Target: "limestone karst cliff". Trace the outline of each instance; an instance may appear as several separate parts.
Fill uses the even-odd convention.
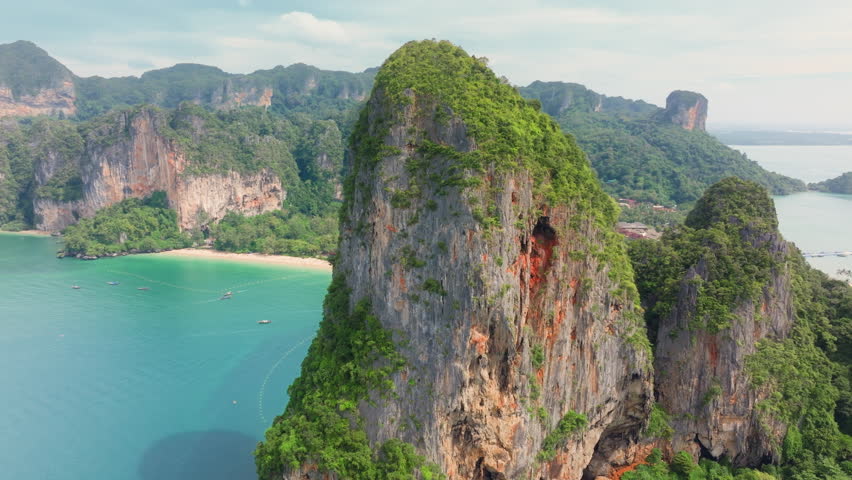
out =
[[[495,77],[483,62],[447,42],[424,41],[407,43],[384,63],[352,137],[352,172],[345,190],[340,246],[322,325],[290,393],[290,403],[256,451],[259,474],[271,478],[389,478],[388,471],[407,475],[418,466],[431,475],[438,469],[451,479],[535,478],[578,479],[608,473],[612,465],[631,462],[652,398],[648,344],[622,240],[613,233],[616,207],[600,188],[581,152],[556,124]]]
[[[760,468],[777,475],[765,478],[849,478],[836,465],[849,459],[848,439],[837,424],[846,425],[845,398],[848,394],[848,360],[835,343],[844,344],[852,310],[852,292],[846,285],[808,267],[800,252],[781,237],[772,199],[758,184],[729,177],[708,189],[688,216],[685,225],[666,232],[660,241],[631,241],[630,250],[651,336],[655,339],[654,361],[657,427],[651,435],[670,458],[690,459],[723,460],[737,467]]]
[[[655,308],[659,313],[655,354],[656,390],[659,405],[672,415],[673,436],[670,445],[673,451],[688,451],[697,457],[702,454],[717,458],[725,456],[738,466],[755,466],[777,454],[774,444],[783,434],[783,426],[762,419],[757,406],[768,397],[770,391],[753,387],[745,370],[746,358],[755,353],[757,342],[762,339],[784,340],[789,333],[794,322],[791,274],[785,260],[791,252],[779,233],[773,203],[759,185],[731,178],[710,187],[689,216],[685,225],[695,230],[681,233],[680,239],[665,238],[664,245],[672,245],[687,271]]]
[[[35,186],[37,191],[66,169],[79,172],[80,191],[72,198],[58,198],[54,195],[36,195],[33,201],[35,225],[39,230],[58,231],[84,217],[93,216],[98,210],[128,198],[144,198],[156,191],[166,191],[171,207],[177,211],[181,229],[192,229],[220,219],[229,211],[254,215],[279,208],[286,195],[280,176],[268,167],[253,172],[200,170],[192,163],[190,151],[176,135],[168,122],[176,120],[166,112],[153,108],[143,107],[113,114],[88,131],[78,149],[60,150],[46,144],[35,166]],[[183,120],[192,123],[199,138],[203,138],[206,126],[202,118],[189,115]],[[69,138],[77,132],[67,132]]]
[[[690,131],[705,131],[705,126],[708,108],[708,101],[703,95],[693,92],[679,90],[671,92],[666,100],[666,106],[662,116],[666,120]]]

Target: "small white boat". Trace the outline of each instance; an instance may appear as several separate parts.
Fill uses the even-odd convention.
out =
[[[80,289],[82,288],[78,285],[74,285],[70,288],[75,289]]]
[[[270,324],[271,322],[271,320],[260,320],[256,323],[261,324]]]

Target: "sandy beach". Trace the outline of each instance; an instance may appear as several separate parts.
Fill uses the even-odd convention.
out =
[[[32,236],[50,236],[51,234],[50,232],[35,230],[23,230],[19,231],[0,231],[0,233],[5,234],[23,235]]]
[[[322,270],[327,271],[331,271],[332,267],[330,263],[324,260],[313,258],[306,258],[278,255],[266,255],[254,253],[236,253],[224,252],[210,249],[189,248],[167,251],[151,254],[154,255],[187,257],[191,258],[208,259],[275,265],[289,266]]]

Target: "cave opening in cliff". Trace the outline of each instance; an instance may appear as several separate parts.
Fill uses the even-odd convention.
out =
[[[550,223],[550,217],[546,216],[540,216],[532,232],[530,251],[530,281],[529,286],[531,293],[535,294],[538,290],[539,285],[543,282],[547,271],[549,270],[554,246],[558,244],[557,233]]]
[[[555,242],[556,238],[556,231],[550,224],[550,217],[546,216],[540,216],[536,224],[533,229],[533,236],[536,240],[536,242],[540,244],[548,242]]]
[[[694,440],[694,442],[698,445],[699,449],[699,459],[707,459],[713,461],[718,461],[720,458],[713,456],[709,449],[704,446],[700,439],[696,433]]]
[[[484,457],[480,457],[477,461],[475,469],[476,469],[474,480],[506,480],[506,476],[502,473],[489,466],[484,464]]]

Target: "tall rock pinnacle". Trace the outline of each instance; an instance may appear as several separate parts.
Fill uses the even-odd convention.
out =
[[[497,78],[484,62],[448,42],[410,42],[390,56],[378,73],[371,98],[363,110],[351,141],[352,172],[345,189],[340,246],[321,327],[290,393],[290,402],[255,453],[261,477],[310,478],[387,478],[388,472],[442,472],[449,479],[539,478],[579,480],[585,474],[608,473],[611,461],[629,461],[651,404],[650,353],[624,244],[612,229],[618,210],[602,191],[581,151],[550,119]]]

